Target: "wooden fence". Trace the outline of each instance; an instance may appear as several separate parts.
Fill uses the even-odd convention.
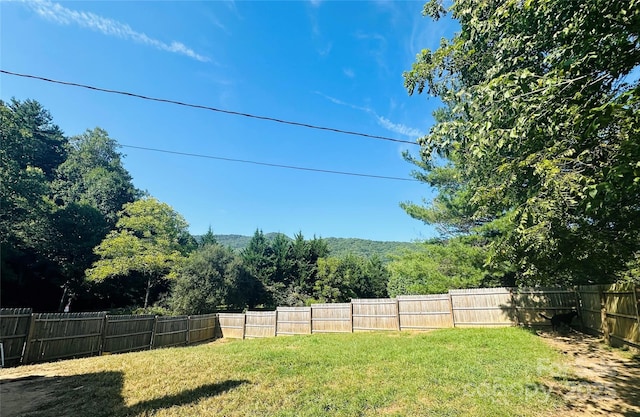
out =
[[[353,330],[356,331],[396,330],[400,330],[398,307],[398,301],[395,299],[355,299],[351,301],[352,307]]]
[[[353,331],[352,307],[352,303],[336,303],[332,304],[311,304],[312,333],[340,333]]]
[[[189,344],[198,343],[211,340],[217,337],[216,327],[217,329],[217,318],[216,314],[205,314],[207,315],[188,316],[188,325],[189,331],[187,340]]]
[[[44,362],[66,358],[98,355],[100,350],[106,313],[101,312],[97,313],[40,313],[32,315],[28,337],[25,346],[23,362],[27,363]]]
[[[451,308],[451,298],[449,294],[433,294],[430,295],[398,296],[399,325],[401,330],[426,330],[451,327],[454,326],[452,309]]]
[[[12,366],[20,363],[23,352],[24,345],[27,338],[32,313],[32,309],[28,308],[15,308],[13,309],[0,309],[0,341],[2,344],[2,366]]]
[[[547,326],[551,324],[539,314],[551,315],[577,309],[581,318],[575,322],[591,333],[603,335],[606,341],[613,345],[623,344],[640,347],[640,290],[633,284],[600,286],[581,286],[574,290],[553,288],[499,288],[452,290],[445,294],[402,296],[392,299],[354,299],[350,303],[314,304],[309,307],[280,307],[275,311],[249,311],[245,313],[222,313],[194,316],[163,317],[153,316],[113,316],[102,313],[44,313],[32,314],[30,309],[0,309],[0,345],[4,354],[4,365],[8,366],[61,359],[172,346],[180,346],[211,340],[217,337],[234,338],[255,338],[316,333],[335,333],[361,331],[398,330],[425,330],[452,327],[525,326]]]
[[[247,311],[245,314],[245,331],[244,338],[257,338],[272,337],[276,336],[277,320],[277,311]]]
[[[218,321],[218,328],[219,336],[225,338],[238,338],[243,339],[245,336],[245,329],[246,317],[244,313],[217,313]]]
[[[577,291],[579,295],[583,324],[589,332],[602,335],[607,342],[613,346],[628,345],[640,348],[640,288],[630,284],[611,284],[613,285],[580,286]]]
[[[139,350],[148,349],[152,346],[153,336],[156,318],[154,315],[107,315],[105,321],[105,332],[102,350],[103,353],[121,353]]]
[[[312,330],[312,314],[311,307],[277,307],[277,322],[276,335],[296,335],[311,334]]]

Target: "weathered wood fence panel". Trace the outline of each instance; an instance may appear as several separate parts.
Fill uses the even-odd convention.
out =
[[[549,317],[561,313],[569,312],[578,308],[576,291],[559,288],[519,288],[512,291],[514,303],[517,313],[517,324],[541,326],[551,326],[551,322],[539,316],[541,313]]]
[[[311,307],[277,307],[277,324],[276,335],[295,335],[310,334],[312,325],[311,320]]]
[[[152,344],[153,348],[168,347],[188,344],[188,316],[157,316],[156,321],[154,335]]]
[[[188,330],[189,328],[188,340],[189,344],[198,343],[216,338],[216,329],[217,321],[216,314],[207,314],[205,315],[188,316]]]
[[[102,347],[102,353],[122,353],[146,349],[150,349],[152,341],[155,322],[155,315],[107,315],[105,319],[104,341]]]
[[[311,304],[312,328],[312,333],[335,333],[352,332],[352,303],[335,303],[333,304]]]
[[[243,339],[245,336],[245,326],[246,318],[244,313],[217,313],[218,320],[218,324],[219,328],[220,336],[224,338],[234,338]]]
[[[352,305],[353,331],[397,330],[400,330],[400,324],[398,312],[398,301],[395,299],[352,299]]]
[[[509,326],[515,325],[516,317],[515,312],[515,308],[512,297],[512,293],[509,288],[479,288],[475,289],[470,289],[450,290],[449,293],[451,297],[454,320],[454,326],[459,327]]]
[[[596,285],[591,285],[589,286],[579,286],[577,290],[580,303],[580,312],[583,325],[585,330],[589,333],[598,334],[598,335],[602,334],[602,316],[601,293],[600,286]]]
[[[257,338],[272,337],[276,336],[276,331],[277,311],[247,311],[245,314],[246,318],[245,329],[245,338]]]
[[[66,358],[98,355],[100,350],[106,313],[100,312],[96,313],[40,313],[32,315],[28,339],[25,349],[23,363],[31,363],[51,361]]]
[[[424,330],[453,327],[453,320],[449,294],[434,294],[430,295],[397,296],[400,325],[400,330]]]
[[[3,366],[13,366],[19,364],[21,360],[24,347],[28,334],[31,318],[32,308],[14,308],[4,309],[0,309],[0,342],[2,345],[3,361],[4,360]]]
[[[640,347],[640,337],[638,303],[637,291],[634,285],[630,284],[615,284],[601,287],[604,311],[606,318],[606,323],[603,327],[609,334],[605,333],[605,337],[613,346],[619,346],[623,344],[627,344]]]

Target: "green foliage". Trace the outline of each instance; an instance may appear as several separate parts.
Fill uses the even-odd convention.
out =
[[[318,259],[328,254],[327,246],[323,239],[314,238],[307,242],[301,233],[297,234],[294,241],[282,234],[276,235],[270,241],[261,230],[257,230],[247,246],[241,253],[244,265],[251,276],[261,283],[265,291],[262,297],[261,304],[266,307],[304,305],[310,297],[316,279]]]
[[[330,237],[328,238],[316,239],[325,243],[331,256],[342,257],[351,254],[367,257],[378,256],[386,262],[389,258],[389,255],[402,249],[407,249],[413,247],[415,243],[405,242],[399,242],[377,241],[353,238],[336,238]],[[224,245],[240,251],[247,247],[247,246],[252,237],[239,235],[215,235],[216,240]],[[268,242],[272,240],[279,234],[275,233],[263,234]]]
[[[332,257],[319,259],[317,263],[318,267],[317,277],[313,290],[314,299],[321,302],[347,302],[354,298],[382,298],[386,296],[386,286],[389,279],[389,273],[378,257],[369,259],[353,255],[348,255],[341,258]]]
[[[405,295],[446,293],[449,289],[468,288],[478,287],[487,277],[483,264],[486,254],[486,249],[465,243],[458,239],[445,243],[425,243],[418,250],[407,251],[400,255],[395,256],[393,261],[388,264],[391,275],[388,284],[388,291],[390,296]]]
[[[456,0],[450,10],[462,28],[452,39],[442,41],[437,51],[422,50],[410,71],[404,73],[405,85],[410,94],[426,92],[439,98],[445,106],[434,113],[436,123],[421,141],[420,157],[406,156],[419,167],[416,177],[441,191],[431,206],[423,207],[410,203],[403,204],[409,214],[426,222],[440,224],[445,231],[467,233],[483,225],[485,231],[498,221],[491,245],[489,264],[510,263],[515,268],[519,283],[530,285],[614,281],[640,249],[640,81],[629,76],[640,64],[638,36],[640,9],[635,1],[609,1],[553,2]],[[431,0],[423,11],[437,20],[446,13],[441,1]]]
[[[26,302],[44,305],[53,310],[58,307],[59,287],[64,281],[63,272],[59,269],[57,252],[65,243],[56,240],[58,231],[52,230],[56,225],[55,215],[57,208],[49,199],[50,181],[57,166],[65,157],[65,139],[57,126],[53,124],[51,116],[39,103],[29,100],[22,102],[13,99],[10,103],[0,102],[0,268],[2,272],[2,306],[24,306]],[[34,295],[34,288],[39,289]]]
[[[174,268],[180,264],[189,250],[193,246],[192,239],[187,230],[188,225],[184,219],[168,205],[153,198],[145,198],[131,203],[127,203],[119,214],[116,226],[94,250],[100,258],[86,273],[89,280],[99,281],[114,277],[125,277],[134,272],[139,273],[147,278],[147,289],[143,307],[148,307],[150,290],[156,281],[174,277],[175,273]]]
[[[118,146],[116,141],[108,136],[107,131],[97,128],[92,130],[87,130],[84,134],[70,138],[68,158],[56,169],[56,180],[53,184],[54,190],[54,198],[59,199],[65,204],[72,202],[78,202],[90,205],[99,210],[110,225],[115,225],[117,214],[125,203],[133,202],[141,194],[133,186],[131,177],[122,164],[121,155],[117,150]]]
[[[192,252],[177,272],[177,276],[169,301],[172,311],[178,314],[204,314],[213,312],[223,309],[244,309],[247,305],[255,305],[255,300],[250,299],[251,295],[256,293],[257,289],[252,287],[261,285],[247,274],[242,264],[241,258],[229,248],[216,244],[207,244]]]
[[[105,131],[97,129],[68,140],[54,123],[50,114],[37,102],[32,100],[18,101],[12,99],[10,103],[0,102],[0,219],[0,233],[3,305],[28,306],[47,311],[61,309],[70,297],[90,296],[92,289],[84,283],[84,271],[97,259],[92,250],[115,224],[116,214],[124,202],[132,201],[137,195],[129,175],[122,166],[115,141],[107,136]]]

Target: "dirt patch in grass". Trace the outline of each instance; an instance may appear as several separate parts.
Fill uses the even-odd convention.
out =
[[[54,398],[53,387],[56,378],[54,376],[42,374],[34,375],[29,373],[25,376],[13,376],[9,378],[0,378],[0,416],[8,417],[24,415],[34,410],[50,401]]]
[[[544,341],[562,353],[566,359],[564,368],[556,370],[557,377],[547,385],[552,393],[561,397],[567,405],[561,416],[610,416],[617,417],[640,416],[640,353],[634,350],[624,351],[609,348],[598,338],[573,331],[560,332],[536,332]]]

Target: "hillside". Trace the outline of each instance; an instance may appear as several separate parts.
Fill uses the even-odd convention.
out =
[[[361,256],[370,257],[376,255],[384,259],[388,258],[389,255],[402,249],[406,249],[414,247],[416,243],[404,242],[376,241],[363,239],[351,238],[323,238],[327,243],[330,250],[331,256],[341,257],[349,253]],[[233,235],[215,235],[216,239],[222,244],[239,251],[245,248],[251,239],[251,236]],[[269,239],[273,239],[278,233],[271,233],[264,235]]]

